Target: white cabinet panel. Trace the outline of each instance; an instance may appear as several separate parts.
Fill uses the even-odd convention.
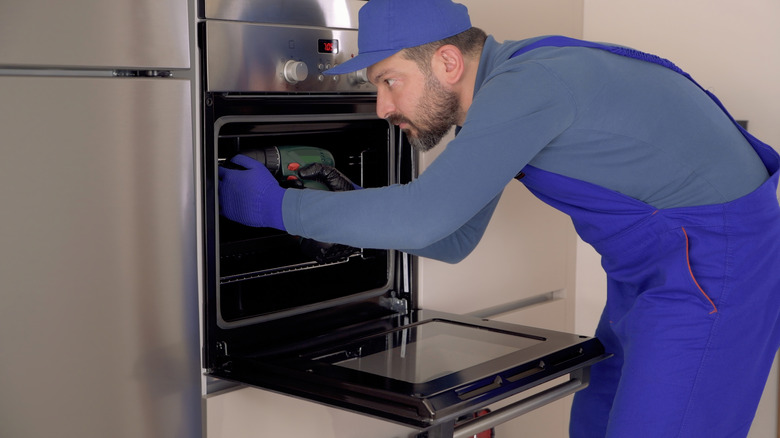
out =
[[[507,187],[482,240],[474,252],[459,264],[448,264],[420,257],[418,284],[421,291],[421,307],[456,313],[468,313],[556,291],[565,290],[572,283],[573,267],[569,260],[575,249],[575,235],[569,217],[538,201],[521,183],[513,181]]]
[[[554,300],[522,308],[513,312],[497,315],[489,319],[493,320],[528,326],[537,327],[550,330],[565,331],[570,331],[567,315],[567,302],[563,299],[554,299]]]
[[[255,388],[245,387],[235,390],[231,390],[206,397],[206,424],[207,438],[254,438],[275,436],[289,438],[407,438],[413,433],[414,429],[362,415]]]

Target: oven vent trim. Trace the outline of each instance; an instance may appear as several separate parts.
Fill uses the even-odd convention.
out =
[[[281,0],[264,0],[260,1],[238,0],[202,0],[199,14],[200,18],[233,21],[278,24],[298,26],[307,26],[349,29],[358,29],[358,11],[368,0],[306,0],[284,1],[284,7],[279,7]]]

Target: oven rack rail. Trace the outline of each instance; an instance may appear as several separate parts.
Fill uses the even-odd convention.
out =
[[[324,263],[313,261],[305,262],[293,265],[289,265],[281,267],[272,268],[220,277],[220,284],[226,284],[284,274],[292,272],[307,270],[348,263],[353,257],[360,257],[360,254],[354,254],[346,258],[340,260]]]

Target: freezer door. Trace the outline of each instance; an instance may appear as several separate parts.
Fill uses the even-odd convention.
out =
[[[0,131],[2,135],[0,167],[0,316],[0,437],[200,437],[200,384],[195,212],[190,82],[176,79],[16,77],[0,75]]]
[[[0,63],[0,68],[17,67],[40,67],[90,69],[181,69],[190,67],[188,40],[189,36],[187,0],[25,0],[0,2]]]

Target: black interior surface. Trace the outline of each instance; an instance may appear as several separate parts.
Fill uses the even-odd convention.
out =
[[[223,320],[229,322],[320,303],[368,291],[389,288],[392,278],[390,252],[385,250],[355,249],[335,263],[318,263],[305,249],[303,239],[277,230],[244,226],[219,216],[219,236],[220,314]],[[384,186],[391,181],[390,170],[393,166],[389,142],[389,125],[383,120],[343,120],[334,115],[333,120],[322,120],[315,116],[311,122],[259,117],[253,120],[230,122],[221,126],[218,133],[217,160],[222,163],[227,162],[237,154],[275,146],[312,146],[325,149],[333,154],[337,168],[354,183],[366,188]]]

